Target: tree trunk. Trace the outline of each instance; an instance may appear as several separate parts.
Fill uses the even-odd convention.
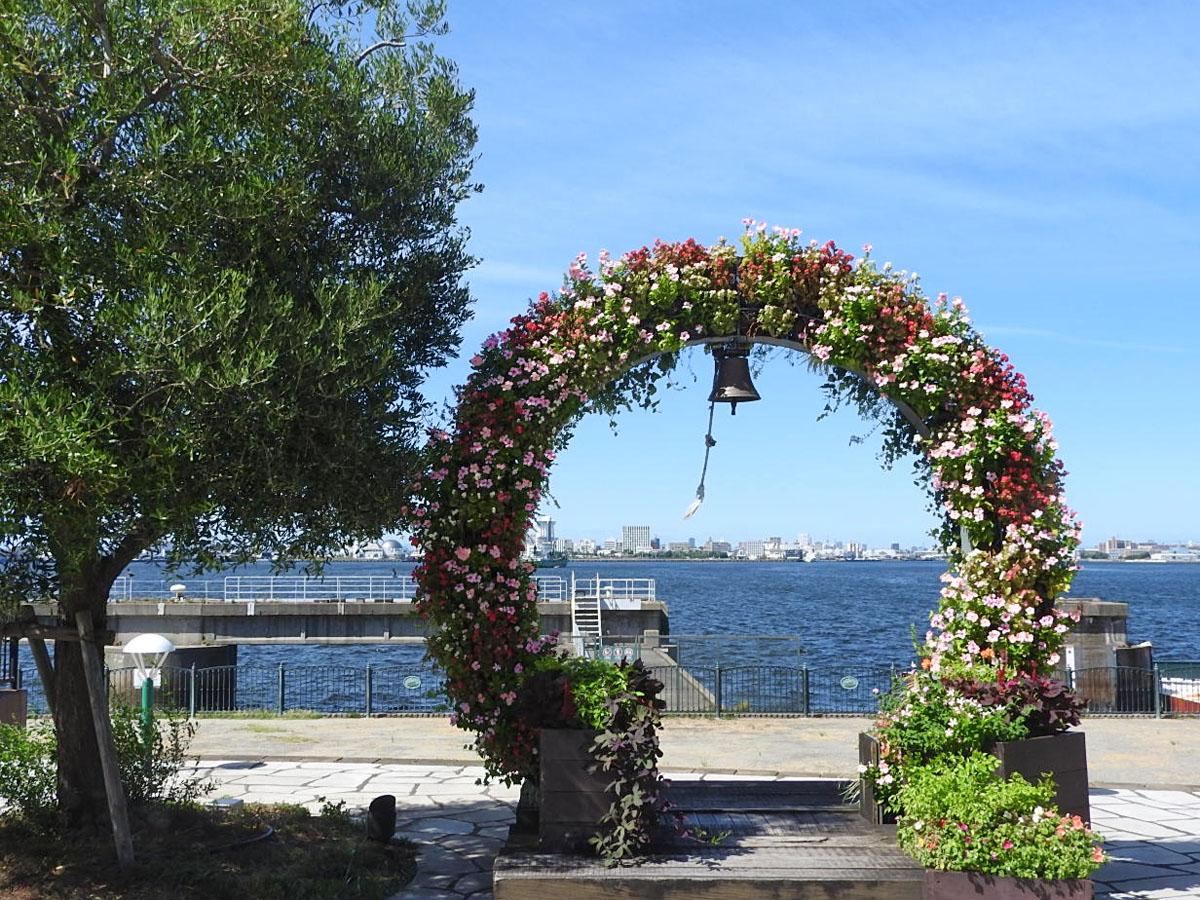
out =
[[[80,644],[76,641],[58,640],[55,644],[55,693],[53,709],[57,740],[57,794],[60,820],[66,828],[106,829],[110,827],[104,783]],[[99,591],[94,583],[87,592],[71,592],[60,597],[63,624],[73,630],[75,611],[90,608],[97,631],[104,629],[107,590]]]

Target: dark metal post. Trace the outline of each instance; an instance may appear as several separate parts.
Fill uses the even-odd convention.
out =
[[[285,668],[283,662],[278,665],[277,688],[277,714],[282,715],[285,710]]]
[[[1162,687],[1161,672],[1159,664],[1155,663],[1153,671],[1154,706],[1155,718],[1162,718]]]
[[[196,692],[197,688],[196,679],[197,674],[196,669],[196,663],[193,662],[190,669],[189,692],[189,718],[194,719],[196,716],[196,701],[197,697]]]
[[[722,706],[722,670],[719,662],[715,668],[715,715],[719,718],[721,714]]]
[[[802,666],[801,671],[803,702],[802,712],[804,716],[811,716],[810,691],[810,674],[807,666]]]
[[[367,664],[365,672],[365,713],[368,718],[372,716],[373,684],[373,673],[371,665]]]
[[[22,687],[21,680],[21,675],[19,665],[19,639],[14,637],[9,640],[8,669],[8,679],[11,685],[15,689],[19,689]]]

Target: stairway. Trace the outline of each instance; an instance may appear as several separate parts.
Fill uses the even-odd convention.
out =
[[[598,595],[588,594],[582,594],[572,586],[572,630],[574,634],[579,636],[600,637],[602,633],[601,628],[601,602]]]

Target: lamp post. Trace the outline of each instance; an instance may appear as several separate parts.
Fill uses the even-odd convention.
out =
[[[123,653],[134,657],[136,668],[136,674],[141,686],[141,718],[143,731],[148,740],[152,733],[154,694],[155,681],[161,677],[160,669],[168,654],[176,648],[171,641],[159,634],[141,634],[127,641],[122,649]]]

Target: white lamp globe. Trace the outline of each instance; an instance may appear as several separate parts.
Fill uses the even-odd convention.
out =
[[[136,636],[125,643],[122,648],[123,653],[134,657],[138,672],[143,679],[149,676],[151,671],[159,668],[169,653],[175,649],[174,643],[161,635],[148,633]]]

